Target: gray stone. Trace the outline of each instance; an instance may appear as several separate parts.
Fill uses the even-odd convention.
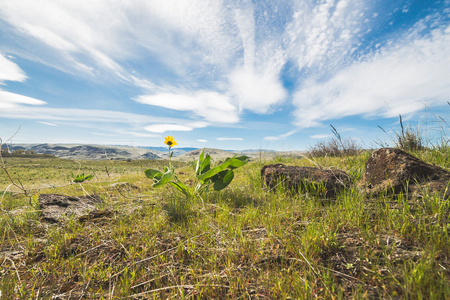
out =
[[[71,197],[62,195],[54,194],[41,194],[38,199],[40,207],[42,211],[42,218],[46,221],[52,223],[56,223],[62,220],[71,216],[78,218],[95,209],[95,205],[104,202],[98,195],[94,195],[77,197]]]

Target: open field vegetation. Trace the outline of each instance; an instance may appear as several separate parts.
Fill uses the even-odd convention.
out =
[[[0,299],[51,299],[59,295],[59,299],[175,299],[180,298],[221,299],[337,299],[344,298],[365,299],[450,299],[450,276],[449,201],[436,194],[426,194],[421,198],[410,199],[406,195],[367,197],[358,188],[370,151],[359,151],[356,156],[295,158],[282,157],[265,159],[264,154],[235,171],[234,181],[223,191],[207,190],[202,197],[188,199],[168,186],[157,189],[151,188],[151,181],[143,172],[149,168],[162,170],[167,161],[155,160],[121,161],[73,161],[47,157],[5,158],[9,174],[27,189],[27,196],[11,185],[4,171],[0,171]],[[313,192],[294,194],[279,188],[271,192],[261,184],[260,172],[262,165],[278,162],[289,165],[316,166],[346,170],[353,181],[352,187],[338,195],[336,199],[322,199]],[[40,218],[39,194],[60,194],[74,196],[97,194],[104,200],[97,209],[114,211],[112,216],[84,222],[71,217],[59,224],[48,224]],[[429,163],[450,169],[450,152],[447,145],[416,151],[411,153]],[[190,187],[195,183],[194,168],[190,162],[173,162],[179,179]],[[78,184],[71,183],[73,176],[81,173],[95,175],[92,180]]]

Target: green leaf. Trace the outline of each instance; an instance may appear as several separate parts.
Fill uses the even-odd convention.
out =
[[[209,169],[210,171],[211,157],[209,154],[206,154],[206,156],[202,163],[200,169],[200,173],[198,174],[202,174],[208,171]]]
[[[182,183],[180,182],[178,182],[170,181],[169,184],[179,191],[181,192],[188,197],[192,196],[192,195],[188,187]]]
[[[77,175],[74,179],[73,181],[76,183],[80,183],[85,181],[90,180],[95,176],[93,175],[84,175],[84,173]],[[73,174],[72,175],[73,177]]]
[[[197,192],[201,191],[205,186],[205,184],[199,183],[198,183],[195,188],[194,191]]]
[[[209,180],[217,174],[223,171],[228,168],[229,169],[235,169],[244,165],[247,164],[248,160],[248,156],[239,156],[241,157],[236,157],[228,158],[221,164],[213,168],[199,174],[197,172],[197,177],[200,182],[203,183],[207,182]]]
[[[219,191],[223,189],[229,185],[233,179],[234,177],[234,173],[231,169],[227,169],[219,173],[211,179],[214,183],[214,190]]]
[[[156,188],[160,187],[168,183],[172,178],[172,172],[168,169],[165,166],[164,171],[165,171],[159,179],[154,178],[154,182],[152,186]]]
[[[153,179],[154,180],[160,180],[162,178],[163,174],[161,171],[160,173],[156,174]]]
[[[203,149],[197,161],[196,170],[196,175],[200,175],[200,174],[204,173],[210,169],[211,160],[211,156],[208,154],[207,153],[205,157],[204,149]]]
[[[231,161],[228,167],[228,168],[233,169],[239,168],[240,167],[248,163],[248,157],[246,156],[242,156],[238,157],[234,157],[230,159]]]
[[[204,173],[197,175],[198,180],[199,180],[203,183],[205,182],[220,172],[224,170],[229,166],[232,161],[230,158],[229,160],[227,160],[218,166],[215,167],[209,170]]]
[[[198,176],[199,172],[199,171],[204,159],[204,149],[203,149],[197,160],[196,170],[195,171]]]
[[[154,178],[157,174],[161,174],[162,176],[162,172],[158,170],[152,169],[148,169],[144,171],[146,176],[151,179],[155,179]]]

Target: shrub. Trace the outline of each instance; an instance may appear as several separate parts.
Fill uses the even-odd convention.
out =
[[[401,115],[399,115],[400,121],[401,130],[401,134],[396,133],[397,138],[396,143],[396,147],[402,150],[407,151],[418,150],[422,150],[426,147],[423,146],[423,140],[420,128],[414,129],[411,127],[407,127],[405,128],[403,124]]]
[[[394,147],[400,149],[404,151],[408,151],[423,150],[425,149],[423,136],[420,128],[418,125],[415,129],[411,126],[405,127],[403,123],[402,117],[403,116],[399,115],[399,119],[401,130],[400,134],[394,130],[395,137],[389,136],[393,139]],[[382,127],[378,126],[384,132],[389,135]]]
[[[326,156],[331,157],[350,156],[357,155],[361,150],[361,146],[354,140],[350,138],[343,139],[337,131],[336,128],[331,125],[332,131],[335,137],[324,141],[320,141],[315,145],[311,147],[309,151],[309,155],[316,157],[324,157]]]
[[[348,156],[357,155],[361,149],[361,148],[354,140],[349,138],[344,140],[340,141],[336,138],[333,138],[328,140],[318,142],[317,144],[310,148],[309,153],[311,156],[318,157],[326,157],[324,156],[333,157]]]

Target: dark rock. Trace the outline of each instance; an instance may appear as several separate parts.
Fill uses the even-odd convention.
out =
[[[310,167],[288,166],[281,164],[273,164],[269,165],[265,165],[261,170],[261,174],[264,184],[271,189],[273,189],[279,184],[283,184],[285,188],[286,188],[292,192],[297,192],[302,190],[311,191],[311,189],[316,189],[319,196],[331,198],[336,197],[337,192],[349,186],[350,180],[348,174],[345,172],[340,170],[322,169]]]
[[[450,172],[436,166],[428,164],[413,156],[401,150],[392,148],[382,148],[373,152],[371,156],[368,160],[365,167],[366,168],[362,182],[362,186],[367,192],[375,195],[384,192],[397,194],[401,192],[406,192],[419,193],[420,191],[443,192],[449,184],[450,180]]]
[[[38,199],[40,207],[42,211],[42,218],[46,221],[52,223],[56,223],[70,216],[74,216],[78,218],[83,215],[88,211],[95,209],[95,205],[104,201],[97,195],[86,196],[76,197],[71,197],[62,195],[54,194],[41,194]]]

